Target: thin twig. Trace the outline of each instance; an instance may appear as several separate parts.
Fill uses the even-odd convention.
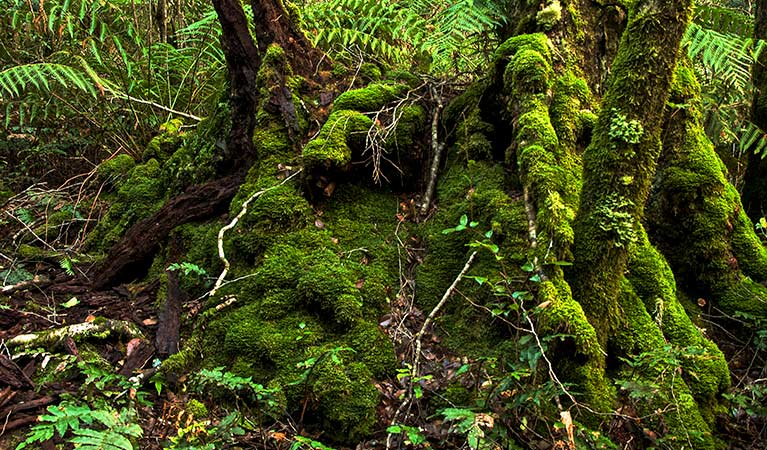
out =
[[[230,261],[225,257],[224,244],[224,237],[225,233],[235,227],[239,221],[247,212],[250,202],[267,192],[285,184],[290,180],[299,174],[303,170],[299,170],[286,178],[280,183],[252,194],[242,205],[241,210],[235,218],[219,230],[218,237],[218,251],[219,259],[224,263],[224,268],[218,278],[214,286],[207,295],[212,298],[223,284],[226,276],[230,268]]]
[[[412,403],[413,393],[413,381],[418,377],[421,351],[422,347],[422,339],[427,329],[438,313],[451,296],[457,285],[462,279],[471,266],[478,252],[474,251],[469,257],[463,268],[445,292],[439,303],[435,306],[425,320],[422,326],[415,337],[415,351],[411,372],[410,380],[405,400],[402,402],[392,418],[390,425],[395,425],[404,411]],[[389,450],[391,446],[392,433],[388,433],[386,441],[386,449]]]

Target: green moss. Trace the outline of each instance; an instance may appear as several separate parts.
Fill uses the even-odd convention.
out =
[[[193,418],[197,419],[201,419],[207,417],[209,413],[207,407],[202,403],[198,400],[194,399],[190,399],[185,405],[185,409]]]
[[[355,350],[360,360],[371,372],[372,376],[378,379],[382,379],[393,374],[397,366],[394,347],[392,341],[387,335],[383,333],[375,323],[367,322],[359,322],[356,326],[351,329],[347,336],[349,347]]]
[[[373,83],[364,88],[348,91],[340,95],[334,102],[333,107],[335,111],[349,110],[363,112],[373,112],[377,111],[404,94],[409,90],[408,86],[401,84],[377,83]]]
[[[272,86],[281,85],[283,80],[293,73],[284,51],[278,44],[271,44],[267,49],[257,75],[256,83],[261,87],[267,89]]]
[[[767,316],[767,306],[757,299],[765,297],[767,289],[750,279],[767,280],[767,254],[755,234],[752,224],[745,215],[736,190],[726,179],[726,169],[706,137],[701,122],[699,90],[686,65],[682,65],[677,74],[675,87],[669,106],[670,123],[664,135],[664,154],[648,209],[648,223],[652,232],[651,237],[667,258],[681,286],[692,295],[711,301],[729,315],[739,311],[762,317]]]
[[[332,65],[331,70],[332,75],[337,78],[342,78],[349,72],[349,68],[342,63],[338,62],[334,62]]]
[[[110,159],[103,161],[98,168],[98,175],[104,180],[112,182],[119,180],[128,174],[131,169],[135,166],[136,162],[130,155],[122,153]]]
[[[574,348],[564,347],[558,351],[570,352],[570,357],[558,359],[556,370],[563,379],[577,383],[577,389],[584,401],[597,411],[608,411],[612,409],[615,393],[605,375],[606,365],[602,347],[598,341],[595,329],[588,321],[580,304],[573,299],[569,285],[561,278],[561,274],[553,277],[553,281],[542,282],[537,295],[537,302],[551,302],[542,312],[539,332],[550,334],[566,334],[573,340],[572,344]]]
[[[415,140],[420,137],[427,119],[425,109],[418,105],[410,105],[402,108],[397,125],[394,131],[394,139],[392,143],[386,143],[398,149],[413,151],[412,147],[416,145]]]
[[[663,257],[649,242],[645,234],[640,237],[638,245],[633,249],[630,258],[628,279],[636,293],[643,300],[646,310],[652,314],[653,321],[659,326],[668,342],[678,348],[700,349],[699,353],[693,354],[682,359],[683,376],[709,424],[713,424],[714,411],[717,406],[718,398],[730,385],[729,369],[722,353],[714,344],[702,335],[700,331],[692,322],[677,297],[673,273]]]
[[[303,149],[303,161],[309,171],[320,168],[342,168],[351,163],[353,149],[360,151],[364,148],[366,135],[374,123],[366,116],[358,112],[346,110],[336,110],[328,119],[324,125],[318,137],[309,142]]]
[[[372,431],[373,427],[376,423],[375,408],[378,403],[379,394],[376,388],[369,382],[372,374],[363,363],[352,362],[347,364],[337,364],[328,358],[314,368],[314,376],[316,380],[312,386],[312,391],[316,398],[319,410],[322,415],[322,428],[332,440],[343,442],[357,442]]]
[[[370,63],[363,63],[360,67],[358,73],[364,82],[369,83],[373,82],[380,81],[382,76],[381,69],[377,65]]]
[[[147,161],[153,158],[163,162],[165,161],[174,153],[184,140],[185,134],[180,130],[183,123],[180,119],[173,119],[159,126],[160,134],[152,139],[147,145],[142,155],[142,160]]]
[[[509,92],[516,90],[520,92],[526,92],[535,93],[544,92],[549,88],[551,81],[552,73],[548,58],[542,53],[536,50],[528,49],[520,49],[515,54],[507,66],[504,73],[504,85]]]
[[[535,34],[523,34],[515,36],[507,40],[497,48],[493,56],[493,65],[497,65],[511,57],[521,50],[528,50],[536,52],[545,60],[550,60],[551,54],[548,38],[544,33],[537,33]]]
[[[559,0],[554,0],[536,14],[536,18],[538,25],[545,30],[550,30],[562,19],[562,8]]]
[[[677,413],[658,416],[657,422],[652,419],[645,425],[658,432],[665,432],[664,439],[681,442],[694,442],[694,448],[709,449],[715,448],[711,433],[711,428],[702,417],[701,410],[685,382],[681,378],[673,376],[679,363],[673,361],[676,357],[674,353],[669,353],[670,347],[666,346],[662,334],[647,312],[640,298],[636,294],[628,281],[624,280],[619,301],[624,315],[625,325],[620,328],[614,340],[615,348],[629,355],[639,355],[637,363],[619,373],[619,379],[628,380],[641,386],[656,386],[651,396],[640,396],[640,400],[635,403],[641,415],[645,416],[653,412],[671,405]]]
[[[130,171],[126,180],[122,183],[114,196],[112,205],[109,211],[89,236],[88,241],[88,246],[91,250],[104,251],[120,239],[131,225],[155,212],[161,206],[165,196],[166,188],[162,180],[162,172],[159,162],[155,159],[151,159],[145,163],[136,166]]]
[[[296,289],[303,298],[312,305],[317,305],[321,311],[333,321],[345,327],[350,327],[361,317],[362,300],[355,286],[356,280],[350,272],[339,265],[337,258],[331,257],[332,253],[326,254],[319,254],[314,259],[311,270],[300,277]]]
[[[591,99],[591,94],[587,84],[584,80],[569,72],[557,78],[553,88],[554,94],[550,108],[551,122],[562,145],[569,149],[576,150],[576,143],[586,130],[590,130],[593,126],[593,120],[596,116],[592,112],[583,109],[589,106]]]
[[[392,70],[386,72],[385,79],[398,83],[406,84],[409,88],[414,89],[418,88],[423,83],[422,79],[410,71],[404,70]]]

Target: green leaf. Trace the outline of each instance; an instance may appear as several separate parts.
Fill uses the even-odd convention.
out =
[[[535,270],[534,264],[530,261],[528,261],[522,266],[521,267],[522,270],[526,272],[531,272]]]
[[[61,307],[66,308],[70,308],[79,304],[80,302],[76,297],[72,297],[71,299],[64,303],[60,305]]]

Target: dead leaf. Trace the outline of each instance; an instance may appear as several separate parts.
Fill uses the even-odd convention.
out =
[[[336,182],[334,181],[332,182],[331,182],[324,188],[323,192],[326,197],[331,197],[336,187]]]
[[[569,411],[560,411],[560,417],[561,421],[564,425],[567,433],[568,439],[569,444],[571,449],[575,449],[576,447],[574,436],[574,428],[573,421],[571,415]]]

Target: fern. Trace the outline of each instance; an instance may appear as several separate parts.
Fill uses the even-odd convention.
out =
[[[709,6],[700,6],[696,12],[695,22],[690,25],[684,39],[688,55],[696,64],[699,79],[702,84],[702,100],[705,113],[704,122],[707,134],[715,145],[732,145],[741,155],[751,150],[764,156],[767,152],[767,142],[764,138],[765,133],[750,121],[750,103],[753,89],[751,70],[767,43],[762,40],[754,40],[751,36],[753,29],[753,18],[736,10]]]
[[[4,92],[11,97],[17,97],[24,93],[28,87],[33,87],[38,90],[47,91],[51,90],[51,82],[67,89],[74,88],[96,97],[98,92],[89,76],[82,71],[67,65],[48,63],[37,63],[17,66],[0,71],[0,92]],[[4,97],[0,97],[1,102]]]
[[[432,71],[444,72],[456,67],[454,58],[460,54],[463,62],[458,65],[460,70],[476,67],[476,52],[471,51],[472,46],[486,42],[493,29],[499,24],[502,13],[494,4],[468,0],[431,3],[427,0],[402,1],[384,0],[330,0],[308,4],[304,11],[303,20],[314,43],[323,48],[337,58],[347,56],[350,48],[358,48],[371,57],[396,65],[410,66],[430,59]]]

